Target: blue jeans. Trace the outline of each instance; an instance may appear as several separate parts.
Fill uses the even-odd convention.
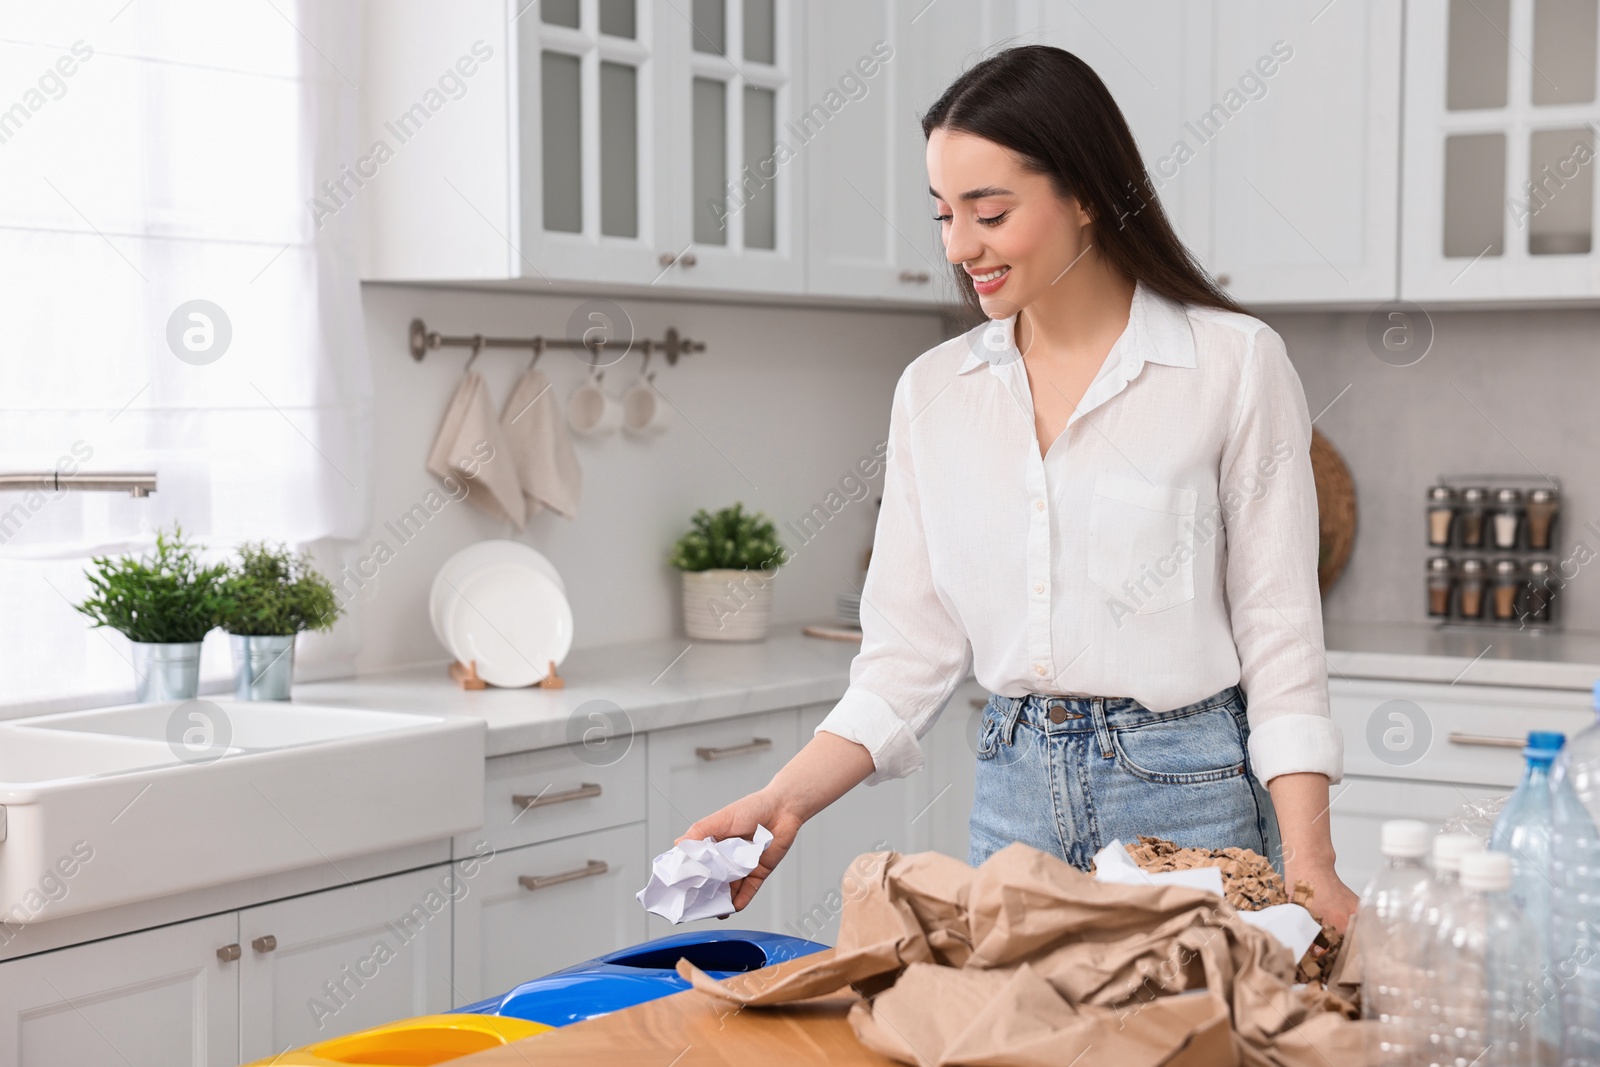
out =
[[[1019,840],[1086,870],[1095,852],[1115,838],[1132,845],[1140,834],[1162,837],[1184,847],[1244,847],[1268,857],[1281,873],[1281,840],[1269,793],[1249,769],[1245,696],[1236,684],[1195,703],[1164,712],[1152,711],[1132,698],[1031,695],[1020,699],[991,694],[978,735],[975,797],[970,822],[970,862],[974,867],[1005,845]]]

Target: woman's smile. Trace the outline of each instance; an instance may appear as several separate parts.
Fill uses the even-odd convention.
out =
[[[981,272],[968,271],[973,281],[975,290],[981,295],[989,295],[999,290],[1009,275],[1011,269],[1008,265]]]

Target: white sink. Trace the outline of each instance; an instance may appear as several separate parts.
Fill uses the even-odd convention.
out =
[[[37,730],[59,730],[166,742],[178,746],[177,759],[192,759],[213,755],[220,746],[245,751],[274,749],[415,727],[420,723],[417,715],[382,711],[301,705],[291,703],[198,700],[132,706],[55,715],[13,722]]]
[[[0,901],[23,903],[0,916],[5,922],[36,922],[292,869],[337,864],[341,859],[449,837],[483,825],[484,723],[470,718],[273,702],[251,703],[202,699],[43,716],[0,723],[0,827]]]

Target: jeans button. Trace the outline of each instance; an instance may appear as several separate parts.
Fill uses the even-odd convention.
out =
[[[1049,717],[1052,723],[1059,724],[1065,721],[1068,717],[1068,713],[1064,707],[1058,705],[1051,708],[1049,712]]]

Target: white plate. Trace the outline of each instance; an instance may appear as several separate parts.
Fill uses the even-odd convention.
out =
[[[570,605],[561,589],[546,575],[519,563],[499,563],[478,568],[456,585],[456,594],[451,598],[446,620],[446,644],[461,663],[475,662],[478,676],[494,686],[519,687],[532,685],[548,675],[550,661],[560,664],[571,647],[573,627]]]
[[[564,581],[550,560],[534,549],[520,542],[500,539],[478,542],[452,555],[439,570],[431,586],[429,600],[430,619],[437,637],[448,648],[446,628],[450,603],[455,596],[451,586],[457,586],[479,567],[505,563],[517,563],[530,566],[549,577],[565,595]]]

